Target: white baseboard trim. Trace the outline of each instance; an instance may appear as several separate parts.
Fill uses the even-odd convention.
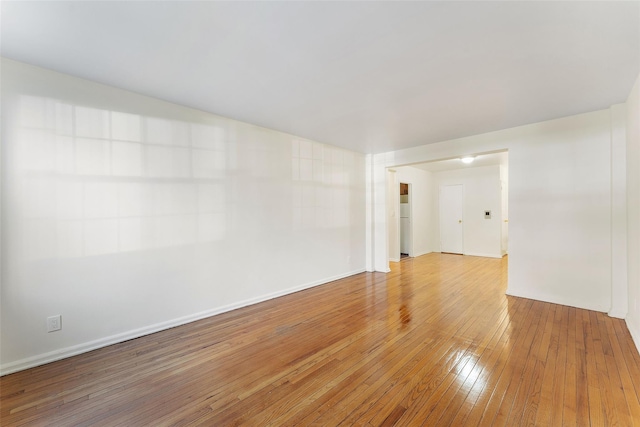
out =
[[[484,257],[493,258],[502,258],[502,255],[493,254],[477,253],[466,253],[463,255],[468,256]]]
[[[419,252],[414,254],[413,257],[417,257],[428,254],[428,253],[432,253],[434,251],[426,251],[424,252]]]
[[[606,308],[597,304],[588,304],[578,301],[564,299],[554,296],[532,293],[514,291],[513,289],[507,288],[506,294],[512,296],[530,299],[545,302],[583,309],[601,312],[608,312],[608,307]]]
[[[219,314],[255,304],[317,286],[364,272],[364,268],[297,286],[235,303],[166,321],[114,335],[42,354],[0,365],[0,376],[6,375],[63,359],[111,345],[189,323]]]
[[[640,353],[640,330],[636,329],[633,320],[627,317],[626,320],[626,324],[638,352]]]
[[[412,255],[409,255],[410,258],[413,258],[428,254],[429,253],[431,253],[431,251],[427,251],[429,252],[422,252],[416,253]],[[389,261],[392,262],[400,262],[401,259],[397,258],[390,258]]]
[[[621,310],[611,310],[607,313],[609,317],[617,318],[621,319],[625,319],[627,314],[627,311]]]

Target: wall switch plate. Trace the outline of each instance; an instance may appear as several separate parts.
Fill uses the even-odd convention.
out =
[[[47,318],[47,332],[52,332],[56,331],[61,330],[62,327],[61,322],[61,315],[55,315],[57,316],[52,316]]]

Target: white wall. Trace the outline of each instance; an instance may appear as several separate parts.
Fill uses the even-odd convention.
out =
[[[626,104],[617,104],[610,107],[611,127],[611,220],[612,246],[611,254],[612,266],[612,304],[608,314],[613,317],[625,318],[628,310],[627,247],[627,238],[626,161],[626,125],[627,121],[626,112]]]
[[[12,61],[2,60],[2,220],[1,369],[4,374],[338,278],[365,270],[365,159],[362,155]],[[45,317],[61,313],[63,329],[52,334],[45,331]]]
[[[468,168],[433,173],[433,183],[434,187],[432,203],[434,220],[432,224],[436,251],[440,251],[440,219],[439,190],[442,185],[463,184],[463,251],[465,255],[493,257],[499,258],[502,256],[501,249],[501,228],[502,214],[500,176],[500,165]],[[484,210],[491,210],[491,219],[484,219]]]
[[[394,168],[397,183],[406,183],[411,184],[410,190],[413,252],[412,256],[416,257],[433,251],[434,239],[432,232],[433,213],[431,207],[433,195],[432,173],[415,167],[406,166]],[[400,257],[399,247],[391,246],[396,252],[390,252],[391,259]],[[397,218],[395,222],[390,222],[390,229],[397,228],[399,231],[399,223]],[[393,197],[391,203],[395,203]]]
[[[387,224],[389,224],[388,217],[388,201],[393,194],[386,189],[388,177],[383,156],[369,154],[366,158],[366,166],[367,172],[366,183],[366,187],[369,192],[367,196],[369,202],[367,211],[371,211],[371,227],[366,228],[366,242],[372,242],[371,249],[366,252],[371,258],[366,260],[367,271],[371,271],[390,272],[389,261],[388,241],[389,237]]]
[[[509,294],[600,311],[609,311],[611,304],[611,129],[609,109],[555,120],[403,150],[375,155],[371,162],[374,169],[459,157],[465,154],[477,154],[509,150]],[[379,235],[386,236],[386,224],[382,221],[375,221],[371,239],[376,246],[372,254],[375,268],[382,271],[389,267],[385,246],[379,244]],[[380,173],[374,171],[374,211],[385,198],[385,185],[378,185]]]
[[[502,215],[501,232],[501,251],[502,255],[508,254],[508,220],[509,216],[508,211],[509,204],[508,203],[509,192],[508,190],[509,186],[508,177],[508,163],[500,165],[501,196],[501,211]]]
[[[627,162],[626,166],[627,174],[627,222],[628,238],[627,242],[628,254],[627,262],[628,274],[628,312],[626,322],[640,352],[640,76],[639,76],[627,100],[627,125],[626,134],[627,138],[626,155]]]
[[[390,257],[390,261],[397,262],[400,260],[400,237],[399,220],[400,216],[399,205],[399,183],[396,170],[387,170],[387,191],[389,203],[387,204],[388,216],[387,214],[388,223],[392,225],[388,228],[388,240],[387,244]]]

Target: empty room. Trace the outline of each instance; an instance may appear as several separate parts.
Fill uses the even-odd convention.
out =
[[[422,426],[640,426],[640,1],[217,2],[213,1],[1,1],[0,6],[0,156],[0,426]]]

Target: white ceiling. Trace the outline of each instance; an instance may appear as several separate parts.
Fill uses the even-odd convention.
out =
[[[508,165],[508,152],[497,152],[499,153],[494,153],[475,155],[473,163],[467,164],[463,163],[459,158],[453,159],[443,160],[425,163],[410,165],[414,167],[433,172],[448,171],[448,170],[463,169],[487,166]]]
[[[188,2],[176,1],[154,2],[1,2],[1,55],[154,97],[361,152],[384,152],[601,109],[625,100],[640,70],[640,2],[621,2]]]

